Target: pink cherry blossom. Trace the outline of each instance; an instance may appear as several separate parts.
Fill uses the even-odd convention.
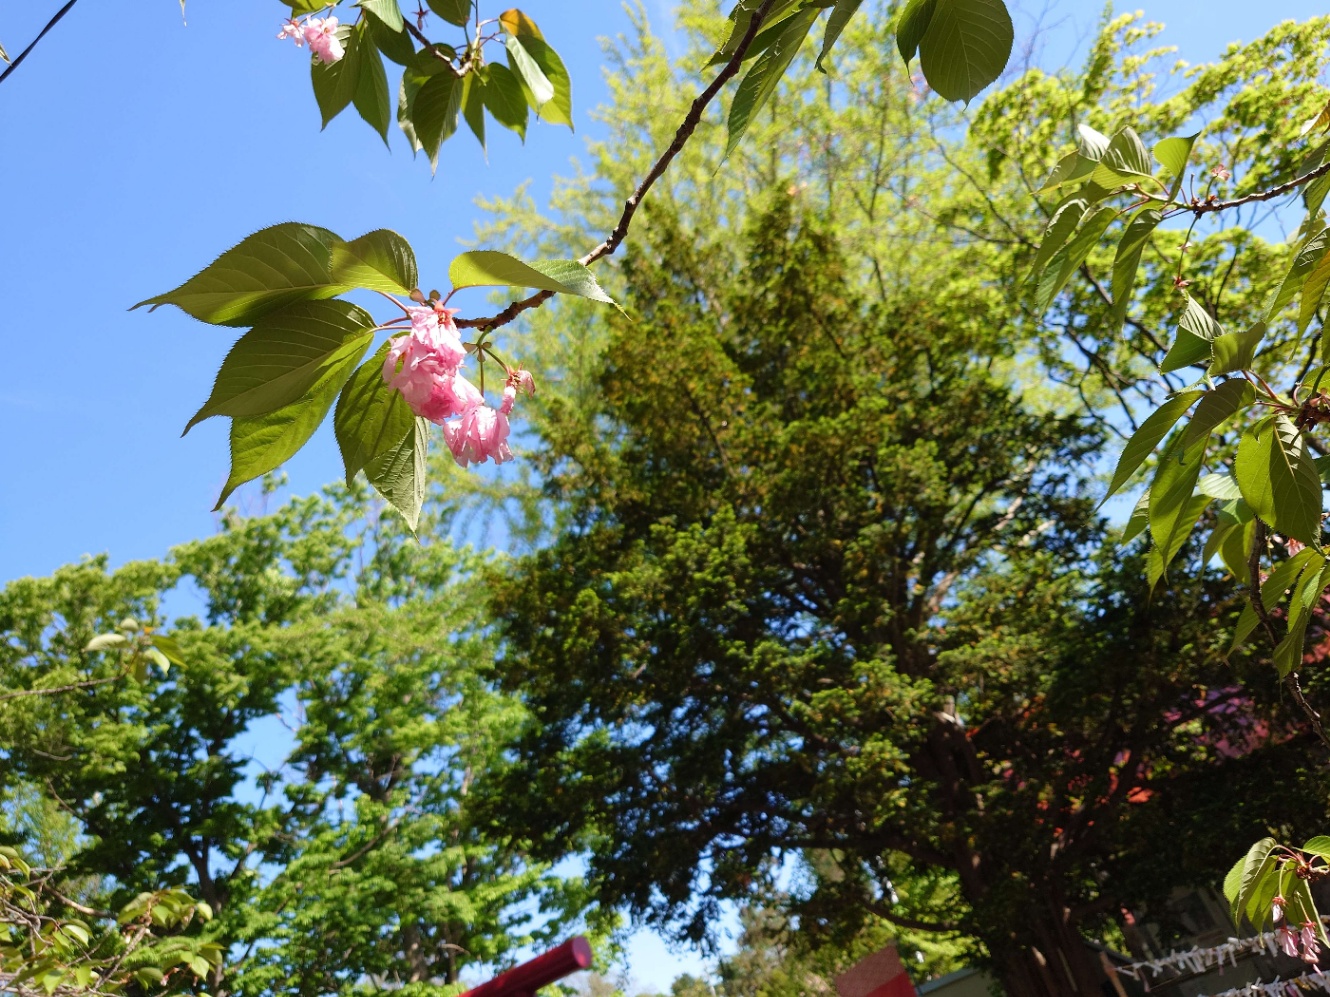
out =
[[[510,413],[519,391],[524,391],[529,396],[534,395],[534,380],[530,372],[519,368],[508,372],[507,382],[503,394],[503,400],[499,410],[505,416]]]
[[[1299,934],[1285,925],[1281,925],[1276,931],[1277,942],[1282,951],[1290,957],[1299,957]]]
[[[321,62],[329,64],[339,61],[344,55],[344,49],[336,34],[339,22],[335,16],[324,18],[311,18],[306,21],[304,27],[304,37]]]
[[[1272,919],[1277,924],[1283,917],[1284,911],[1287,906],[1286,900],[1281,896],[1277,896],[1272,899]]]
[[[413,327],[411,332],[391,340],[383,369],[383,378],[390,388],[399,391],[415,414],[439,425],[482,401],[478,391],[456,373],[466,355],[448,310],[438,311],[432,308],[409,309]]]
[[[1316,926],[1313,922],[1309,921],[1304,923],[1299,935],[1302,948],[1301,956],[1304,961],[1314,964],[1318,963],[1319,953],[1319,941]]]
[[[513,458],[513,454],[507,442],[510,431],[510,424],[506,413],[482,403],[473,405],[463,413],[461,419],[443,424],[445,440],[457,463],[464,468],[472,464],[484,463],[488,459],[493,459],[496,464],[501,464]],[[465,382],[459,375],[458,380]]]
[[[1285,541],[1286,552],[1291,556],[1295,555],[1305,548],[1305,544],[1293,538],[1287,538]]]
[[[304,43],[304,30],[301,24],[294,19],[289,19],[283,26],[277,37],[278,40],[285,40],[290,39],[294,41],[297,47],[303,47]]]

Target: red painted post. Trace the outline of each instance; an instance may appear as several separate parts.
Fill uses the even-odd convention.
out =
[[[492,980],[464,993],[461,997],[534,997],[536,991],[573,973],[590,968],[592,961],[592,950],[585,936],[576,936],[539,956],[499,975]]]

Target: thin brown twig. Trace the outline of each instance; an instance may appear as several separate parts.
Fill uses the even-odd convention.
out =
[[[737,74],[774,1],[765,0],[752,16],[747,30],[731,57],[709,86],[695,98],[671,142],[625,203],[623,211],[617,224],[604,241],[578,260],[585,267],[614,253],[626,237],[637,210],[655,183],[663,175],[694,133],[706,110],[727,82]],[[513,303],[495,315],[482,318],[456,320],[457,327],[474,328],[489,331],[509,323],[524,311],[541,306],[553,296],[553,292],[543,291]]]
[[[1226,201],[1206,201],[1182,206],[1182,210],[1191,212],[1198,216],[1227,210],[1250,203],[1270,200],[1291,192],[1312,181],[1330,173],[1330,160],[1320,166],[1290,181],[1269,189]]]
[[[0,694],[0,702],[26,697],[52,695],[60,694],[98,686],[118,681],[124,676],[113,676],[104,678],[69,684],[62,686],[39,689],[21,690]]]

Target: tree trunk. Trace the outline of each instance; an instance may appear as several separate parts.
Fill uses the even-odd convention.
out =
[[[1099,997],[1106,992],[1104,974],[1097,958],[1065,914],[1051,906],[1042,910],[1029,911],[1029,916],[1018,917],[1019,929],[1006,938],[988,940],[988,946],[995,973],[1008,997]]]

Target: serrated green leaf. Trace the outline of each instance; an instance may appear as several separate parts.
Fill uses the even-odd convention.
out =
[[[1147,208],[1138,212],[1127,226],[1116,252],[1112,272],[1111,284],[1113,304],[1109,331],[1114,334],[1120,330],[1130,303],[1141,258],[1146,244],[1163,217],[1162,211],[1155,208]],[[1111,147],[1106,158],[1114,153]]]
[[[521,82],[531,107],[538,111],[554,97],[554,86],[525,46],[527,40],[508,33],[504,39],[509,67]]]
[[[747,33],[755,13],[756,6],[737,3],[731,12],[730,17],[732,25],[723,44],[717,49],[707,64],[707,68],[728,62],[737,50],[740,43]],[[757,56],[765,46],[759,47],[759,39],[785,20],[804,0],[775,0],[765,18],[761,29],[745,53],[745,61]],[[766,39],[766,46],[776,37],[774,33]]]
[[[404,21],[398,0],[358,0],[356,6],[364,10],[380,23],[394,33],[404,31]]]
[[[344,462],[346,483],[350,486],[358,472],[382,455],[399,446],[414,427],[414,416],[400,392],[390,389],[383,379],[383,369],[390,346],[386,341],[372,357],[351,376],[338,399],[334,419],[335,432]]]
[[[1213,473],[1202,476],[1196,485],[1200,493],[1219,500],[1231,500],[1240,498],[1241,492],[1236,480],[1231,473]]]
[[[329,230],[297,223],[283,223],[258,231],[225,253],[197,275],[171,291],[135,304],[134,308],[172,304],[206,323],[233,326],[249,325],[267,313],[296,302],[330,298],[350,290],[351,286],[332,280],[331,263],[334,247],[342,241]]]
[[[1317,262],[1308,274],[1302,286],[1298,323],[1298,337],[1303,335],[1318,311],[1325,296],[1327,286],[1330,282],[1330,252]],[[1323,344],[1326,356],[1330,356],[1330,343]]]
[[[412,41],[404,26],[401,30],[394,32],[376,18],[370,18],[369,23],[369,36],[380,53],[393,62],[404,67],[410,65],[416,54]]]
[[[428,482],[427,457],[430,423],[420,418],[414,418],[412,430],[396,445],[369,462],[365,468],[367,478],[375,488],[402,516],[413,533],[417,530]]]
[[[754,118],[770,98],[807,36],[815,19],[820,12],[817,8],[805,8],[797,11],[786,21],[780,35],[750,68],[739,85],[731,104],[727,121],[728,133],[725,157],[729,156],[738,145]]]
[[[467,25],[472,13],[472,0],[428,0],[428,5],[431,10],[449,23],[459,26]]]
[[[373,41],[366,37],[362,42],[363,51],[357,85],[353,98],[354,105],[361,118],[377,131],[387,146],[389,127],[392,115],[392,104],[388,81],[382,61],[374,47]],[[368,33],[368,20],[364,27]]]
[[[370,341],[367,336],[359,351],[348,352],[338,365],[325,367],[320,378],[298,401],[265,415],[233,419],[231,430],[232,470],[214,509],[219,510],[236,487],[279,467],[303,446],[322,422],[336,397],[354,370]]]
[[[1088,202],[1083,198],[1073,196],[1065,200],[1056,207],[1045,228],[1027,279],[1033,281],[1037,279],[1057,251],[1061,249],[1077,228],[1089,207]]]
[[[186,433],[196,424],[212,416],[251,417],[265,415],[296,402],[327,375],[329,368],[341,366],[352,353],[358,361],[372,338],[375,322],[368,312],[343,300],[300,302],[264,316],[231,349],[217,374],[210,398],[186,425]]]
[[[483,94],[486,85],[479,72],[472,72],[467,74],[463,81],[462,114],[473,134],[483,149],[487,151]]]
[[[343,57],[335,62],[325,63],[317,58],[311,59],[311,83],[321,114],[324,128],[353,101],[359,88],[366,37],[368,29],[366,23],[362,22],[353,28],[345,26],[339,27],[337,33],[345,50]]]
[[[571,78],[562,60],[552,47],[539,36],[521,36],[521,44],[552,87],[552,95],[545,101],[538,104],[537,109],[538,117],[550,124],[573,126]]]
[[[1102,160],[1111,143],[1109,137],[1084,123],[1077,124],[1076,139],[1079,154],[1085,158],[1096,163]]]
[[[169,658],[156,647],[148,647],[143,653],[150,661],[158,666],[164,673],[169,672],[171,663]]]
[[[1090,213],[1066,247],[1057,253],[1044,270],[1039,281],[1036,294],[1036,307],[1041,314],[1051,306],[1052,302],[1097,245],[1108,227],[1117,216],[1117,210],[1102,205]]]
[[[1188,391],[1170,398],[1145,420],[1128,441],[1120,457],[1107,492],[1099,504],[1101,506],[1124,485],[1193,403],[1205,393],[1201,391]]]
[[[330,268],[333,280],[354,287],[408,296],[419,284],[417,265],[413,250],[405,238],[390,230],[380,228],[348,242],[339,242],[333,249]]]
[[[1173,137],[1162,140],[1154,146],[1153,153],[1156,160],[1177,180],[1185,176],[1186,166],[1196,139],[1198,135],[1183,137]]]
[[[1265,317],[1267,321],[1271,320],[1289,303],[1294,299],[1310,274],[1326,255],[1330,247],[1330,228],[1323,228],[1305,242],[1296,255],[1273,297]]]
[[[609,303],[614,303],[601,289],[589,269],[575,261],[543,261],[527,264],[508,254],[495,251],[473,251],[458,255],[449,266],[449,276],[455,289],[480,286],[510,286],[531,288],[575,295]]]
[[[930,87],[946,100],[968,102],[1001,75],[1011,54],[1015,32],[1009,13],[1003,0],[937,0],[925,32],[919,42],[920,66]]]
[[[896,36],[898,49],[907,66],[916,53],[927,30],[937,4],[937,0],[909,0],[897,21]]]
[[[1246,331],[1239,333],[1225,333],[1216,337],[1212,345],[1213,360],[1207,372],[1212,377],[1247,369],[1252,366],[1255,352],[1268,329],[1264,322],[1259,321]]]
[[[422,84],[411,103],[411,117],[417,141],[430,160],[432,170],[437,170],[438,156],[442,143],[456,132],[460,115],[462,87],[456,77],[448,73],[436,73]]]
[[[836,0],[824,30],[823,43],[815,64],[819,71],[826,72],[824,62],[851,19],[855,15],[862,4],[863,0]]]
[[[1188,424],[1183,446],[1190,447],[1202,437],[1208,438],[1211,433],[1231,417],[1251,406],[1255,399],[1255,389],[1243,379],[1232,379],[1222,383],[1202,397],[1191,420]]]
[[[1193,439],[1187,428],[1178,430],[1160,457],[1149,491],[1149,527],[1157,557],[1149,571],[1151,588],[1155,585],[1185,542],[1203,511],[1211,500],[1209,496],[1194,494],[1209,437],[1208,432]]]
[[[1150,157],[1139,135],[1129,127],[1125,127],[1113,136],[1091,177],[1091,181],[1107,188],[1153,180]]]
[[[1301,847],[1301,851],[1318,856],[1325,859],[1330,860],[1330,836],[1322,835],[1317,835],[1310,839]]]
[[[482,92],[484,105],[501,125],[516,132],[524,141],[529,113],[529,108],[520,81],[506,66],[496,64],[489,67],[489,78]]]
[[[1297,554],[1275,565],[1260,586],[1261,603],[1268,610],[1282,600],[1285,594],[1296,582],[1315,554],[1314,549],[1306,548]],[[1231,647],[1236,650],[1254,630],[1260,620],[1249,603],[1244,605],[1237,622]],[[1245,562],[1240,571],[1234,571],[1235,576],[1245,583],[1249,580]]]
[[[1320,481],[1302,435],[1285,415],[1279,414],[1259,423],[1243,436],[1238,449],[1235,471],[1244,498],[1258,516],[1276,530],[1308,544],[1318,545],[1320,541],[1322,501]]]
[[[1127,523],[1124,527],[1123,533],[1120,543],[1124,547],[1145,531],[1148,525],[1149,491],[1141,495]]]
[[[1278,845],[1273,838],[1264,838],[1253,845],[1244,858],[1241,872],[1237,879],[1238,887],[1236,894],[1231,900],[1231,911],[1236,925],[1240,928],[1240,920],[1252,892],[1262,877],[1271,871],[1272,865],[1267,865],[1267,860],[1271,861],[1271,851]]]

